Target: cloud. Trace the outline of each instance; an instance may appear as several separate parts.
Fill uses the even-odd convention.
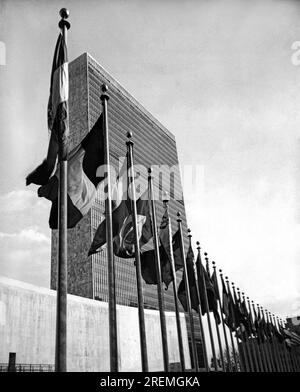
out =
[[[48,237],[42,233],[38,232],[38,230],[35,226],[30,228],[21,230],[19,233],[8,233],[0,232],[0,240],[3,239],[12,239],[22,243],[22,242],[29,243],[44,243],[50,245],[50,237]]]
[[[18,213],[23,211],[27,211],[30,208],[44,208],[45,204],[43,199],[37,197],[37,193],[32,190],[27,189],[25,190],[14,190],[6,194],[5,194],[0,197],[0,212],[9,213]]]
[[[15,279],[35,284],[39,286],[49,287],[50,275],[50,268],[51,242],[50,237],[39,231],[38,227],[30,227],[20,230],[19,232],[11,233],[0,232],[0,247],[1,251],[0,266],[0,274]]]

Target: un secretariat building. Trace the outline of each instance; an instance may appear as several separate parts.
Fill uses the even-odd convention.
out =
[[[134,150],[134,163],[149,167],[155,165],[164,165],[168,167],[178,166],[178,158],[175,137],[161,124],[109,74],[88,54],[84,53],[69,64],[69,71],[70,89],[69,96],[70,146],[70,150],[77,146],[95,123],[102,110],[102,105],[100,100],[102,83],[107,85],[110,98],[108,102],[108,116],[111,164],[117,168],[119,164],[119,158],[126,156],[126,132],[133,132]],[[99,193],[91,210],[77,225],[74,229],[68,230],[68,293],[87,298],[108,302],[108,288],[106,251],[88,257],[88,251],[96,229],[103,218],[104,208],[104,202]],[[116,296],[117,304],[133,307],[137,307],[136,274],[133,259],[122,259],[115,256],[116,274]],[[174,200],[171,194],[182,195],[181,177],[177,171],[170,180],[171,188],[169,205],[173,234],[177,229],[177,212],[180,211],[183,222],[183,233],[187,232],[186,216],[183,197]],[[51,264],[51,288],[56,289],[57,258],[58,242],[57,232],[53,230],[52,235]],[[145,308],[158,309],[157,294],[156,286],[143,283],[144,303]],[[168,290],[164,291],[165,307],[167,311],[175,311],[171,284]],[[156,203],[157,221],[159,225],[163,212],[163,202],[159,199]],[[196,327],[196,337],[198,341],[199,356],[201,359],[200,338],[200,329]],[[164,191],[158,177],[153,181],[160,191]],[[177,271],[178,283],[182,272]],[[185,244],[187,250],[187,239]]]

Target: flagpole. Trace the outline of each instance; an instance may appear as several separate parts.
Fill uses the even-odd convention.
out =
[[[253,349],[255,352],[256,361],[257,367],[259,372],[263,371],[263,368],[262,361],[258,347],[257,341],[257,337],[255,335],[255,331],[257,335],[257,332],[254,325],[253,319],[250,302],[250,298],[248,297],[247,296],[248,310],[251,322],[254,337],[252,340],[252,345]]]
[[[201,336],[202,345],[204,357],[205,368],[208,373],[209,370],[208,358],[207,353],[206,340],[203,326],[202,317],[201,298],[200,300],[199,286],[197,272],[195,264],[195,260],[194,259],[193,271],[195,279],[196,285],[196,292],[198,304],[198,311],[199,321]],[[192,236],[189,230],[189,235],[188,235],[190,243],[190,247],[191,245],[191,238]]]
[[[217,297],[220,310],[220,315],[222,324],[223,332],[225,343],[226,348],[227,352],[226,353],[229,369],[230,373],[232,370],[230,356],[230,354],[228,342],[225,325],[224,320],[224,316],[222,310],[220,295],[219,287],[218,285],[218,281],[216,280]],[[216,264],[213,260],[212,263],[212,264],[216,278],[217,280]]]
[[[163,203],[164,207],[167,213],[168,219],[169,231],[168,229],[169,236],[170,250],[170,256],[171,260],[170,261],[173,280],[173,292],[175,311],[177,331],[178,343],[179,354],[181,367],[181,371],[185,373],[185,363],[183,343],[181,324],[179,309],[178,303],[177,284],[175,265],[173,250],[172,241],[172,231],[170,219],[168,211],[169,211],[168,200],[165,192]]]
[[[267,345],[265,341],[262,341],[262,346],[266,360],[268,371],[268,372],[272,372],[272,369],[270,356],[269,354]],[[257,304],[257,308],[260,313],[260,309],[261,309],[259,304]],[[264,334],[264,331],[263,332]],[[267,338],[266,339],[267,341]]]
[[[58,155],[59,165],[59,201],[58,224],[58,258],[57,281],[57,298],[56,321],[56,335],[55,358],[55,372],[67,372],[67,153],[67,142],[64,138],[58,137],[59,143],[59,151]],[[67,44],[67,31],[70,27],[70,23],[66,20],[69,16],[69,12],[66,8],[62,8],[59,13],[61,17],[59,25],[66,46]],[[69,115],[67,106],[67,122]]]
[[[280,346],[280,342],[277,336],[276,338],[276,342],[278,353],[278,355],[280,363],[281,368],[284,373],[285,369],[285,368],[281,353]],[[277,326],[276,323],[275,315],[273,314],[274,315],[270,315],[271,319],[273,323],[273,325],[277,332],[278,332]]]
[[[290,369],[289,364],[287,358],[285,345],[285,341],[283,339],[282,348],[283,354],[285,367],[287,372],[290,372]],[[278,326],[282,326],[281,325],[279,321],[279,317],[277,315],[277,320]],[[284,336],[283,337],[284,339]]]
[[[128,140],[126,143],[128,151],[128,157],[129,175],[131,179],[131,190],[132,188],[131,196],[132,216],[134,236],[135,236],[135,253],[136,271],[137,291],[139,322],[140,338],[141,354],[142,372],[148,372],[148,359],[147,354],[146,333],[145,326],[144,305],[142,285],[141,265],[140,256],[140,249],[138,228],[137,219],[136,192],[135,194],[135,177],[133,165],[133,149],[132,132],[127,133]]]
[[[105,203],[106,232],[107,244],[107,251],[108,285],[108,300],[109,322],[109,336],[110,358],[110,372],[118,372],[118,351],[117,328],[116,300],[115,277],[115,268],[113,248],[112,210],[111,189],[110,156],[109,138],[108,117],[108,105],[109,95],[107,94],[108,88],[106,84],[101,86],[102,93],[100,97],[102,104],[104,140],[104,160],[107,170],[106,174],[107,192]]]
[[[267,309],[265,309],[266,320],[268,329],[271,336],[270,337],[271,341],[270,344],[270,348],[271,354],[273,358],[274,366],[274,371],[280,372],[281,371],[277,354],[276,348],[275,346],[273,333],[270,328],[269,313]]]
[[[155,255],[156,271],[157,285],[158,303],[159,309],[161,330],[162,344],[163,354],[164,368],[165,372],[169,372],[169,356],[168,352],[167,331],[166,325],[165,310],[163,293],[162,288],[161,265],[157,229],[156,212],[154,196],[153,187],[153,178],[151,174],[152,172],[151,167],[148,170],[148,183],[149,195],[151,202],[152,222],[152,226],[154,246]]]
[[[250,336],[246,328],[246,332],[248,341],[249,349],[252,359],[253,372],[257,371],[258,373],[259,371],[259,369],[257,355],[254,345],[253,339],[251,335],[252,335],[252,323],[248,311],[245,298],[245,293],[243,292],[242,294],[243,302],[245,305],[245,310],[247,311],[248,315],[248,321],[247,319],[248,324],[251,323]]]
[[[248,361],[250,373],[254,371],[254,367],[251,352],[249,342],[249,338],[245,324],[244,326],[245,330],[244,333],[241,331],[243,337],[244,334],[245,340],[246,353],[248,357]],[[240,306],[241,306],[241,294],[239,288],[237,288],[238,297]]]
[[[187,302],[187,306],[189,317],[191,332],[191,338],[192,356],[195,368],[195,371],[198,372],[199,370],[197,352],[195,337],[195,334],[194,321],[192,312],[191,301],[189,283],[185,254],[184,244],[183,242],[182,225],[182,221],[180,212],[178,212],[177,214],[178,220],[177,218],[180,241],[180,247],[181,255],[183,263],[183,272],[185,280],[185,286]]]
[[[268,362],[264,348],[263,343],[263,338],[260,329],[261,328],[259,324],[258,322],[257,324],[257,343],[258,349],[260,353],[262,361],[263,367],[263,371],[268,372],[269,370]],[[254,301],[252,301],[252,305],[253,311],[256,315],[256,311]],[[258,321],[258,319],[256,317],[257,323]]]
[[[274,334],[274,327],[272,321],[272,317],[270,312],[268,312],[267,315],[267,319],[269,323],[270,326],[272,326],[272,331],[271,329],[272,337],[273,349],[277,364],[277,368],[279,372],[283,371],[283,369],[281,361],[277,344],[277,338]]]
[[[235,334],[237,345],[239,356],[239,361],[241,368],[241,369],[244,373],[245,371],[248,372],[249,370],[248,366],[246,364],[246,357],[244,348],[244,344],[242,338],[241,339],[241,344],[239,343],[237,329],[237,322],[235,318],[234,310],[233,309],[233,314],[235,329]],[[226,281],[228,292],[230,292],[230,289],[228,277],[226,275]],[[243,354],[243,359],[240,353],[241,351]],[[244,358],[244,362],[243,360]],[[246,370],[245,368],[246,366]]]
[[[288,351],[287,350],[286,345],[284,340],[283,344],[284,352],[286,360],[287,365],[289,370],[289,372],[293,372],[293,371],[290,360]],[[282,328],[284,328],[283,320],[281,319],[280,318]]]
[[[268,353],[270,360],[270,366],[271,372],[276,371],[275,365],[274,364],[274,360],[272,355],[270,345],[269,338],[267,335],[266,345],[266,349]],[[265,325],[266,325],[266,323],[264,313],[263,307],[261,305],[261,311],[263,320]]]
[[[222,363],[222,367],[224,372],[226,371],[225,368],[224,358],[223,353],[222,345],[220,335],[219,328],[215,315],[214,316],[215,324],[217,335],[219,348],[221,361]],[[206,251],[204,254],[206,257],[205,256],[206,264],[206,268],[209,278],[210,276],[209,259],[207,256],[207,255]]]
[[[235,363],[236,371],[237,372],[239,371],[238,364],[236,356],[235,347],[234,343],[233,334],[231,328],[228,326],[230,336],[231,340],[232,349],[234,362]],[[220,277],[223,282],[223,276],[222,271],[223,270],[219,269]],[[222,288],[223,290],[223,287]],[[223,305],[224,307],[224,304]],[[230,362],[231,364],[231,361]]]
[[[241,339],[243,352],[245,363],[246,370],[247,372],[251,372],[251,369],[248,358],[248,350],[246,344],[246,339],[244,339],[245,334],[244,336],[241,326],[241,324],[239,324],[239,326],[241,334]],[[237,299],[234,282],[232,282],[233,291],[235,300]],[[238,301],[235,305],[239,308],[239,305]]]
[[[202,263],[201,256],[201,249],[199,241],[197,241],[197,247],[199,260],[198,267],[199,285],[202,283],[203,287],[204,299],[206,310],[207,319],[208,325],[212,351],[215,370],[216,371],[218,371],[215,349],[212,330],[211,322],[210,317],[209,306],[207,294],[207,290],[206,286],[205,277],[203,273],[201,273],[201,267]],[[202,276],[202,282],[200,280]],[[200,288],[199,287],[199,292],[200,292]]]

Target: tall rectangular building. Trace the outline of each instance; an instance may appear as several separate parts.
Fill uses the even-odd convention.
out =
[[[182,191],[180,175],[178,171],[178,159],[175,137],[161,124],[110,75],[88,54],[84,53],[69,64],[70,95],[70,150],[77,146],[93,126],[98,118],[102,110],[100,98],[102,84],[107,84],[110,98],[108,102],[108,116],[111,163],[117,168],[119,164],[118,159],[126,156],[126,132],[133,132],[134,150],[134,163],[143,165],[147,168],[154,165],[159,165],[166,168],[177,168],[170,179],[171,187],[171,199],[169,203],[173,234],[177,229],[177,212],[179,211],[183,220],[183,233],[187,231],[185,208],[182,196],[179,201],[172,198],[173,194],[181,195]],[[88,251],[95,232],[103,217],[104,209],[104,202],[101,198],[101,192],[98,192],[96,201],[90,212],[79,222],[75,228],[68,230],[68,293],[108,302],[107,269],[106,251],[87,257]],[[116,269],[116,297],[118,305],[137,306],[136,278],[134,260],[115,257]],[[57,267],[57,231],[53,231],[52,236],[51,269],[51,288],[56,289]],[[143,287],[145,307],[157,309],[157,286],[144,284]],[[166,309],[174,312],[174,303],[171,285],[168,290],[164,292]],[[162,200],[156,202],[158,224],[160,223],[163,212]],[[155,185],[159,191],[164,191],[162,178],[155,178]],[[178,279],[181,279],[181,271],[178,271]],[[187,251],[187,239],[185,245]]]

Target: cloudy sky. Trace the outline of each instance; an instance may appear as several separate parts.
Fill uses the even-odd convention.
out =
[[[0,274],[39,285],[49,287],[50,275],[50,233],[48,226],[49,203],[36,197],[36,187],[25,188],[25,177],[44,157],[47,146],[46,110],[49,91],[49,81],[54,47],[58,32],[59,9],[64,5],[70,9],[71,29],[68,36],[69,58],[73,59],[87,51],[96,59],[139,101],[176,136],[180,164],[198,166],[202,185],[196,191],[187,183],[184,190],[189,224],[193,232],[193,239],[201,241],[202,246],[231,279],[253,299],[281,316],[300,315],[299,268],[300,249],[299,245],[300,229],[299,191],[300,67],[292,62],[292,44],[300,39],[300,3],[296,1],[191,0],[145,1],[140,0],[88,1],[7,1],[1,0],[0,40],[6,44],[6,58],[1,51],[0,86],[0,126],[1,132],[0,155]]]

